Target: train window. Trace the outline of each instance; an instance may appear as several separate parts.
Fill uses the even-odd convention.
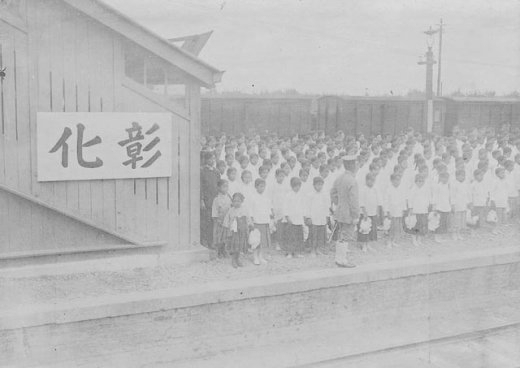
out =
[[[169,101],[186,108],[187,96],[187,89],[188,77],[182,70],[154,55],[148,53],[144,50],[128,44],[125,48],[125,75],[129,78],[142,85],[157,94],[166,97]]]
[[[144,84],[145,80],[145,65],[144,58],[141,54],[137,53],[129,52],[125,52],[125,75],[128,77],[141,84]]]

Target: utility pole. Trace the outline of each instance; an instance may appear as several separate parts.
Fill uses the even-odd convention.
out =
[[[427,132],[431,132],[433,128],[433,66],[436,62],[434,60],[433,56],[432,47],[428,45],[428,49],[425,55],[425,60],[421,60],[417,63],[420,65],[426,65],[426,87],[425,91],[426,97],[426,122]]]
[[[441,70],[442,50],[442,46],[443,26],[443,21],[441,17],[439,27],[439,42],[438,61],[437,82],[437,96],[440,97],[442,92],[441,85]]]

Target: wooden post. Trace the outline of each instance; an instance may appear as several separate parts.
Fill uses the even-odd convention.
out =
[[[189,176],[190,184],[190,235],[189,240],[191,245],[200,244],[200,156],[200,143],[201,129],[200,120],[201,116],[200,93],[200,86],[195,84],[190,84],[187,86],[190,120],[189,130],[190,146],[190,167],[190,172]]]

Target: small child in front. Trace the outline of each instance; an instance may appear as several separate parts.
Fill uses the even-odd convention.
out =
[[[226,232],[223,226],[223,221],[231,206],[231,198],[228,193],[228,184],[227,180],[221,179],[217,182],[218,193],[213,202],[212,208],[213,228],[213,245],[217,252],[217,257],[221,258],[226,256],[225,248],[226,236]]]
[[[240,253],[245,252],[247,248],[249,231],[253,226],[249,215],[246,209],[242,205],[244,201],[244,196],[240,193],[235,193],[232,198],[232,205],[223,220],[223,226],[226,230],[227,234],[227,242],[226,244],[228,252],[232,255],[232,266],[235,268],[244,266],[243,265],[240,260]]]

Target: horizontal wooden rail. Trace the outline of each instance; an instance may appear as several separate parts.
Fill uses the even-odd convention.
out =
[[[153,92],[144,86],[127,77],[124,77],[122,83],[124,87],[154,103],[172,113],[182,118],[187,121],[190,121],[189,114],[187,110],[181,106],[170,100],[165,96],[159,95]]]
[[[132,236],[128,236],[124,234],[120,234],[119,232],[111,230],[100,224],[90,220],[81,217],[73,213],[56,207],[49,204],[30,195],[20,192],[9,187],[4,184],[0,184],[0,189],[16,196],[60,214],[88,226],[96,229],[140,247],[153,246],[159,246],[166,245],[167,241],[160,241],[148,242],[137,239]]]
[[[28,251],[14,252],[0,253],[0,261],[28,258],[33,257],[56,256],[67,255],[108,251],[125,250],[158,247],[162,246],[163,244],[159,242],[155,243],[151,242],[143,245],[127,244],[100,246],[99,245],[90,247],[75,247],[55,249],[34,250]]]

